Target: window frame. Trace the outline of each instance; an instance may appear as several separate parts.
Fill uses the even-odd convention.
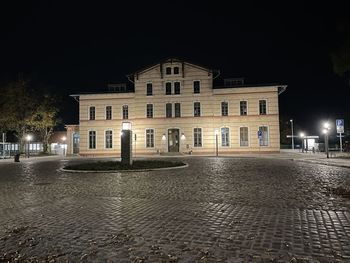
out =
[[[178,66],[174,66],[173,69],[173,74],[176,75],[180,74],[180,67]],[[177,69],[177,72],[174,70]]]
[[[125,120],[129,119],[129,109],[128,104],[124,104],[123,106],[122,104],[122,119]],[[126,118],[124,118],[124,109],[126,106]]]
[[[97,148],[97,131],[95,130],[89,130],[88,133],[88,149],[91,150],[96,150]],[[91,147],[90,136],[91,138],[90,133],[92,132],[94,132],[94,146],[93,148]]]
[[[165,69],[165,75],[171,75],[172,73],[172,67],[170,66],[166,66]],[[168,73],[168,69],[170,69],[169,71]]]
[[[240,116],[247,116],[248,114],[248,100],[240,100],[239,107],[239,112]],[[246,104],[246,110],[245,114],[242,114],[241,105],[242,102],[245,102]]]
[[[201,117],[202,116],[201,113],[201,102],[199,101],[194,101],[193,104],[193,117]],[[196,113],[195,108],[195,104],[198,103],[199,103],[199,115],[194,114]]]
[[[224,117],[229,116],[229,103],[226,101],[221,101],[221,116],[226,116]],[[226,115],[223,114],[223,103],[225,103],[227,108],[226,111],[227,111]]]
[[[146,118],[153,118],[154,116],[154,107],[153,103],[147,103],[146,106]],[[153,113],[149,116],[148,112],[149,113],[148,105],[149,106],[151,106],[151,113]]]
[[[108,129],[104,130],[104,148],[108,150],[111,149],[113,149],[113,130],[111,129]],[[111,146],[112,147],[107,147],[107,132],[111,132],[110,136],[111,136],[110,142]]]
[[[270,145],[270,138],[269,134],[270,136],[269,126],[267,125],[259,125],[258,131],[259,129],[259,132],[261,127],[266,127],[267,129],[267,144],[261,144],[262,140],[261,141],[258,137],[258,141],[259,147],[269,147]]]
[[[165,104],[165,117],[168,118],[172,118],[173,114],[172,113],[172,103],[168,102]],[[170,116],[168,116],[167,112],[168,114],[168,105],[170,105]]]
[[[231,137],[230,132],[230,127],[226,126],[222,126],[224,127],[220,127],[220,147],[226,148],[231,146],[231,142],[230,141]],[[222,134],[223,136],[222,129],[228,129],[228,133],[227,131],[228,136],[225,137],[228,137],[228,141],[227,139],[224,140],[228,142],[228,145],[223,145]]]
[[[96,106],[91,105],[91,106],[88,107],[88,120],[96,120]],[[92,114],[91,116],[91,108],[94,108],[94,111],[93,118],[91,118]]]
[[[146,82],[146,96],[153,96],[153,83],[152,82],[148,82],[147,84]],[[150,86],[151,91],[149,94],[149,84]]]
[[[239,129],[239,146],[242,147],[249,147],[250,145],[250,130],[248,126],[240,126]],[[242,145],[241,142],[242,142],[241,139],[241,129],[243,128],[247,128],[247,145]]]
[[[174,95],[180,95],[181,93],[181,82],[179,81],[174,81],[173,85],[174,87]],[[178,87],[178,94],[177,91],[176,86],[177,82],[179,86]]]
[[[165,81],[165,95],[172,95],[172,85],[173,87],[172,82],[167,81],[166,83]],[[170,89],[170,93],[168,93],[168,84],[171,84],[169,85]]]
[[[113,114],[112,106],[111,105],[107,105],[105,108],[105,120],[111,120],[113,119],[112,115],[113,117],[112,113]],[[109,106],[110,108],[110,118],[108,118],[107,109]]]
[[[175,102],[174,105],[174,117],[177,118],[181,118],[181,103],[179,102]],[[179,105],[179,116],[177,116],[176,105]]]
[[[193,80],[193,94],[200,94],[201,92],[201,81],[199,80]],[[198,82],[199,84],[199,91],[197,92],[195,92],[195,82]]]
[[[146,128],[145,131],[145,148],[150,149],[155,148],[155,129],[153,128]],[[149,131],[150,130],[154,132],[152,132],[153,138],[153,146],[148,146],[148,144],[147,131]]]
[[[203,128],[201,127],[194,127],[193,130],[193,147],[198,148],[202,148],[203,146]],[[200,146],[199,146],[195,144],[196,140],[195,133],[196,135],[195,130],[196,129],[200,129]]]
[[[259,115],[267,115],[268,114],[267,105],[267,99],[259,99]],[[265,101],[265,113],[261,113],[261,109],[260,104],[261,101]]]

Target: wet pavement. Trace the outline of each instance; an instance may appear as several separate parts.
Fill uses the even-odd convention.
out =
[[[270,158],[231,158],[189,157],[182,160],[190,165],[183,169],[143,172],[101,174],[89,173],[67,173],[60,170],[65,164],[90,160],[86,159],[52,159],[0,164],[0,261],[41,262],[230,262],[350,262],[350,197],[336,195],[330,190],[340,186],[350,189],[350,169]]]

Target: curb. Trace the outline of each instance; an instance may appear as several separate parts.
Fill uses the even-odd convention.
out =
[[[185,168],[189,166],[186,162],[185,165],[172,167],[157,168],[143,169],[125,170],[107,170],[103,171],[85,170],[73,170],[63,169],[65,168],[57,169],[60,171],[72,173],[115,173],[134,172],[143,172],[152,171],[165,170],[169,170]]]
[[[323,165],[330,166],[345,168],[350,168],[350,166],[339,164],[330,163],[326,163],[318,161],[303,160],[297,159],[292,159],[293,161],[298,162],[310,163]]]

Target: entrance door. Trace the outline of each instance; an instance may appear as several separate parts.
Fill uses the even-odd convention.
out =
[[[73,154],[78,154],[79,152],[79,141],[80,143],[79,133],[74,133],[73,136]]]
[[[179,129],[169,129],[168,132],[168,152],[179,152]]]

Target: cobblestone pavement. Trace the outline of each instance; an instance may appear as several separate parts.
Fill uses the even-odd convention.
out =
[[[85,159],[47,160],[29,162],[0,164],[0,262],[141,262],[350,262],[350,197],[334,195],[329,189],[340,186],[350,188],[350,169],[275,159],[190,157],[183,160],[189,164],[188,168],[164,171],[104,174],[85,174],[68,173],[58,170],[66,164],[90,160]]]

